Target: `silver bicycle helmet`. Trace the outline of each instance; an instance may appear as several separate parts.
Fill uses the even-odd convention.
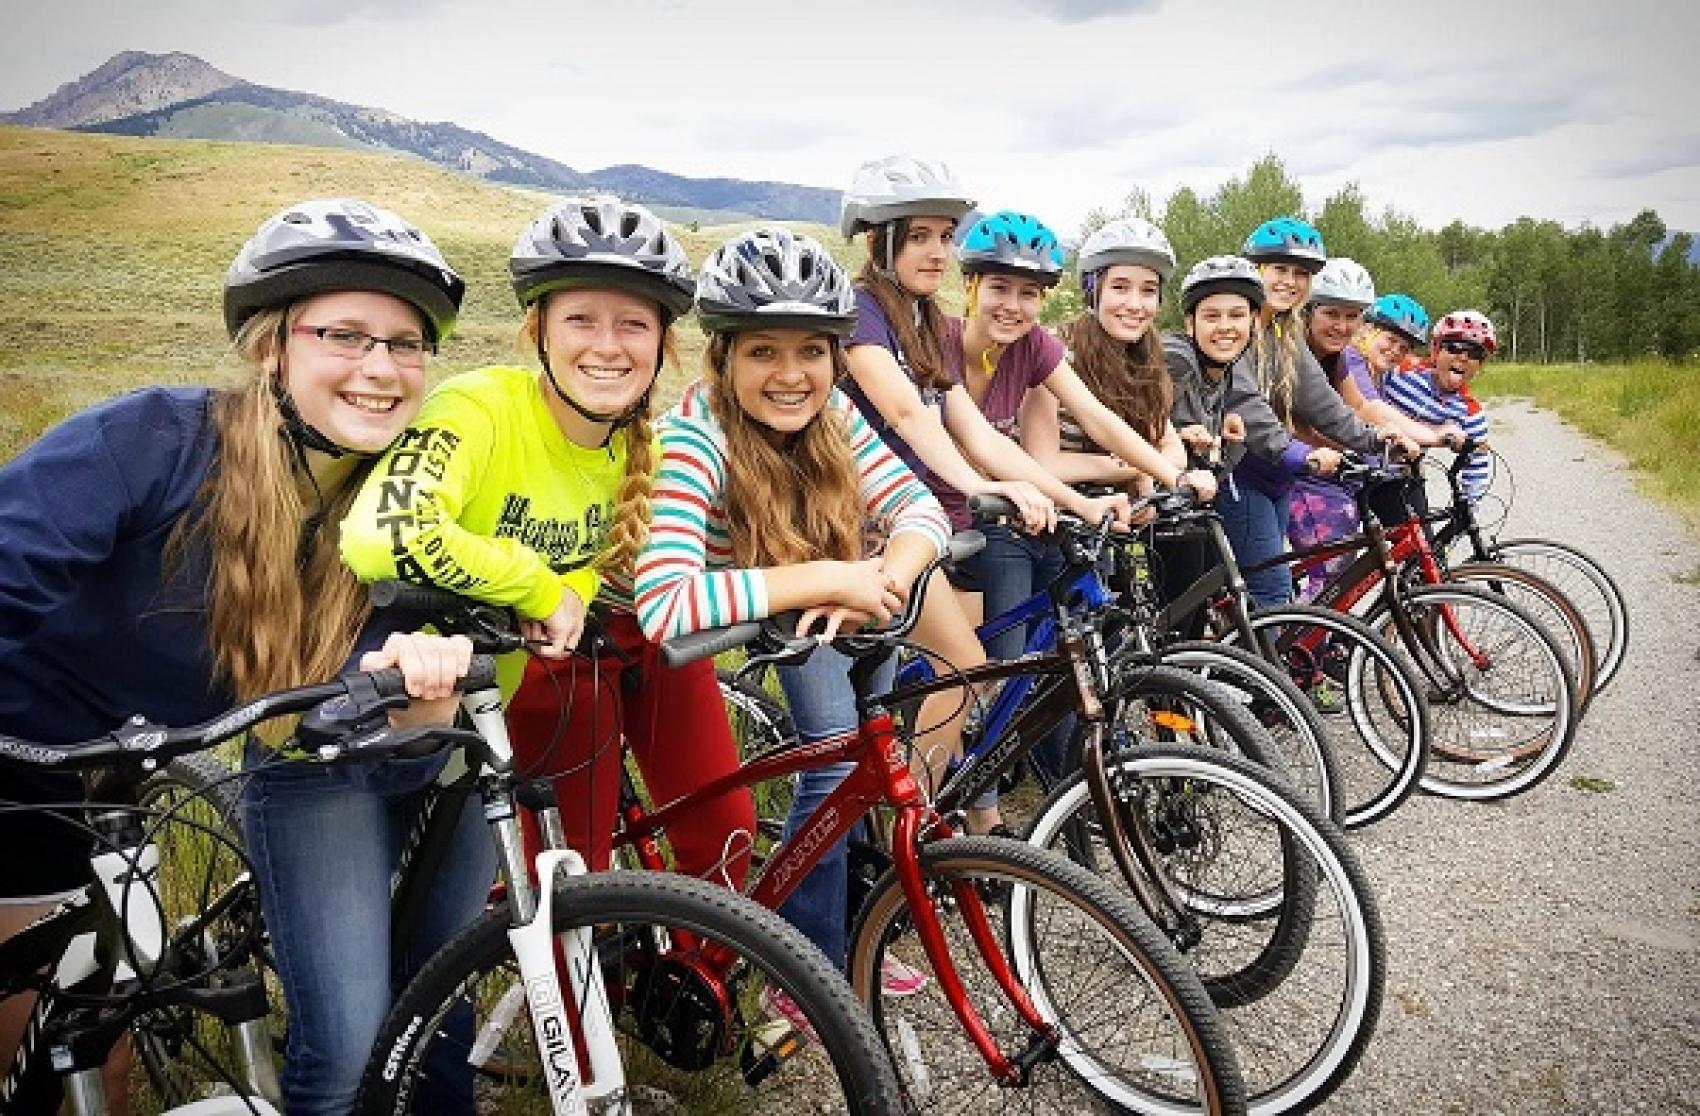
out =
[[[882,225],[902,217],[925,216],[960,219],[974,208],[974,202],[946,165],[898,155],[872,161],[858,168],[850,188],[842,194],[840,228],[847,238],[868,227]]]
[[[1189,270],[1182,282],[1182,305],[1184,314],[1190,314],[1202,299],[1218,293],[1230,293],[1242,295],[1250,302],[1254,310],[1261,308],[1265,300],[1264,284],[1254,264],[1240,256],[1225,255],[1209,257],[1200,261]]]
[[[1176,267],[1175,253],[1163,230],[1149,221],[1134,216],[1111,221],[1093,232],[1082,245],[1077,262],[1078,272],[1083,278],[1115,265],[1134,265],[1154,270],[1165,283],[1172,275]]]
[[[233,338],[248,318],[264,309],[285,305],[317,294],[342,290],[372,290],[392,295],[414,306],[423,316],[432,341],[441,340],[452,331],[465,290],[465,284],[426,235],[397,214],[354,198],[309,199],[271,216],[241,248],[226,273],[223,298],[225,323]]]
[[[696,283],[696,309],[704,332],[734,332],[765,327],[805,329],[847,338],[853,332],[857,315],[855,295],[849,277],[818,241],[782,227],[763,227],[741,234],[718,247],[705,262]]]
[[[669,320],[688,312],[696,285],[685,251],[659,218],[642,206],[609,195],[571,196],[556,203],[522,230],[510,255],[509,268],[513,289],[523,308],[553,290],[571,287],[610,287],[629,291],[659,303]]]
[[[1363,267],[1345,256],[1329,259],[1313,279],[1309,300],[1310,304],[1329,304],[1368,308],[1377,301],[1373,279]]]

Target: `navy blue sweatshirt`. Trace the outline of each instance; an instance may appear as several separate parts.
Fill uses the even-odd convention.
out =
[[[229,693],[210,684],[212,672],[206,637],[207,554],[192,548],[169,583],[163,580],[163,549],[180,519],[192,506],[217,452],[207,388],[151,388],[111,400],[64,421],[0,469],[0,732],[52,744],[76,741],[110,730],[133,712],[174,727],[208,719],[233,703]]]

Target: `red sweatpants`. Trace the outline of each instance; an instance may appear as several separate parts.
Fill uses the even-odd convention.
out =
[[[594,660],[579,654],[563,660],[532,659],[506,713],[519,769],[530,775],[549,775],[554,785],[569,843],[595,872],[608,867],[618,803],[622,735],[636,760],[651,801],[661,806],[737,768],[739,759],[710,659],[671,670],[661,660],[658,647],[645,639],[631,613],[609,612],[603,630],[634,666],[612,656]],[[748,788],[737,788],[684,813],[666,832],[676,870],[743,889],[755,825],[753,801]]]

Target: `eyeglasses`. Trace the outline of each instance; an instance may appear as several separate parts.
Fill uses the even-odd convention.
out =
[[[1484,360],[1486,353],[1485,348],[1479,344],[1454,338],[1439,342],[1439,347],[1449,353],[1464,356],[1472,360],[1479,361]]]
[[[381,343],[385,346],[395,364],[400,367],[415,368],[422,366],[427,354],[436,355],[437,345],[420,337],[402,337],[388,338],[378,337],[359,330],[341,327],[316,327],[297,324],[291,327],[291,334],[316,337],[330,346],[337,355],[347,359],[361,359]]]

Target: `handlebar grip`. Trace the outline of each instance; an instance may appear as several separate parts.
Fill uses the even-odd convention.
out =
[[[483,654],[476,654],[472,657],[467,674],[455,682],[456,692],[464,692],[487,688],[495,684],[496,668],[494,657]],[[400,667],[391,667],[375,671],[367,672],[378,695],[386,698],[406,695],[405,679]]]
[[[372,583],[369,588],[369,598],[374,609],[399,609],[405,611],[431,613],[459,610],[478,603],[438,587],[391,579]]]
[[[975,518],[989,520],[1004,519],[1019,520],[1023,517],[1015,504],[1006,498],[995,494],[981,494],[968,497],[968,509]]]
[[[727,627],[703,630],[671,638],[661,643],[661,655],[666,666],[674,668],[742,646],[757,637],[761,630],[760,623],[746,622]]]

